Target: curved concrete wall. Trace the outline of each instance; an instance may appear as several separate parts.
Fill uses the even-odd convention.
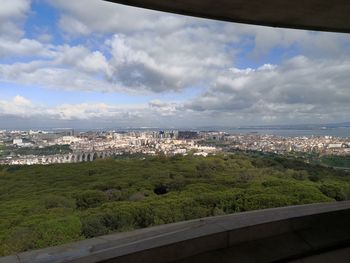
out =
[[[185,263],[190,262],[268,262],[293,259],[348,245],[350,241],[350,201],[307,205],[261,210],[200,219],[142,229],[130,232],[103,236],[74,243],[40,250],[26,252],[0,259],[0,263],[15,262],[47,263],[70,262],[140,262],[144,263],[171,262]]]
[[[329,31],[350,33],[350,1],[346,0],[300,0],[298,1],[284,0],[220,0],[128,0],[105,0],[112,2],[139,7],[180,14],[234,22],[278,27],[282,27],[311,30]]]

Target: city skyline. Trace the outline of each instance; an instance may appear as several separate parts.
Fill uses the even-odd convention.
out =
[[[214,21],[152,11],[93,0],[83,1],[4,0],[0,15],[0,128],[71,127],[76,128],[149,127],[184,127],[257,125],[348,122],[350,109],[350,38],[348,34],[330,33],[264,27]]]
[[[0,131],[0,164],[11,165],[29,165],[40,164],[44,165],[56,163],[72,163],[93,161],[99,159],[133,156],[141,157],[162,155],[169,156],[179,155],[207,156],[243,151],[248,151],[277,154],[283,156],[301,156],[307,159],[309,154],[317,159],[327,156],[347,156],[350,152],[350,137],[322,135],[308,135],[290,136],[286,135],[249,133],[244,134],[240,133],[194,131],[164,130],[163,131],[137,130],[119,132],[113,131],[77,132],[73,130],[65,130],[53,132],[25,131]]]

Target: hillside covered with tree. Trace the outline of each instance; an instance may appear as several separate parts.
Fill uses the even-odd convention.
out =
[[[350,173],[316,165],[307,164],[301,161],[273,156],[258,156],[252,154],[234,153],[219,156],[201,157],[187,156],[134,158],[99,160],[89,163],[63,164],[44,166],[0,166],[0,256],[22,251],[56,245],[115,232],[123,231],[203,217],[274,207],[321,202],[338,201],[350,199]]]

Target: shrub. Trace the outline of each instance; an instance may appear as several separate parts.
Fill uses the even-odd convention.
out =
[[[81,239],[81,230],[82,224],[78,217],[73,215],[71,216],[53,218],[39,223],[34,226],[35,232],[37,233],[38,237],[35,243],[35,248],[38,248],[46,246],[52,246],[70,242],[75,241]]]
[[[46,209],[59,208],[70,208],[74,209],[76,205],[74,200],[66,198],[66,197],[54,195],[47,195],[49,196],[45,196],[42,200],[43,205]]]
[[[346,200],[345,199],[345,197],[343,193],[343,189],[340,187],[334,184],[322,184],[320,187],[320,191],[325,195],[338,201]]]
[[[105,212],[103,216],[103,222],[106,227],[110,230],[114,231],[118,231],[129,230],[134,228],[134,219],[132,214],[130,213],[134,210],[130,207],[125,208],[127,209],[117,209],[119,208],[109,211]]]
[[[96,170],[90,170],[89,168],[88,172],[88,176],[92,176],[96,174],[97,173]]]
[[[76,204],[78,208],[84,209],[98,206],[104,202],[105,202],[108,200],[107,196],[104,192],[95,190],[90,190],[86,191],[77,195],[76,198]]]
[[[134,201],[134,202],[143,200],[144,198],[145,200],[145,196],[144,193],[140,192],[137,192],[133,194],[129,197],[129,201]]]
[[[320,181],[321,177],[317,174],[315,173],[311,173],[313,174],[310,174],[308,178],[309,178],[309,180],[313,182],[317,182]]]
[[[296,203],[297,201],[295,198],[286,196],[282,196],[279,194],[267,194],[263,193],[265,194],[260,194],[252,195],[247,198],[244,198],[244,205],[243,210],[245,211],[261,209],[276,207],[286,206],[291,205]]]
[[[163,184],[159,184],[161,185],[157,185],[154,189],[154,193],[157,195],[163,195],[167,193],[168,193],[168,187],[165,185]]]
[[[6,255],[15,253],[19,251],[26,251],[35,248],[34,244],[38,238],[38,236],[32,228],[28,227],[19,227],[21,226],[14,228],[4,240],[0,240],[0,255]]]
[[[108,233],[108,229],[104,224],[103,216],[101,215],[89,215],[81,219],[82,225],[82,233],[85,237],[89,238],[104,235]]]
[[[309,175],[308,175],[307,171],[301,170],[299,171],[294,171],[294,173],[292,175],[293,178],[297,180],[305,180],[307,179]]]
[[[212,172],[211,167],[207,164],[203,162],[203,163],[198,164],[196,167],[198,177],[207,178],[209,178],[210,177]]]
[[[115,189],[109,189],[105,191],[106,197],[107,195],[108,200],[113,201],[119,201],[123,200],[123,195],[121,190]]]
[[[350,200],[350,185],[346,185],[343,189],[342,191],[343,197],[344,195],[345,200]]]
[[[218,216],[226,214],[225,213],[221,208],[215,207],[214,207],[211,213],[213,216]]]
[[[256,173],[255,171],[245,170],[244,171],[240,171],[238,176],[236,178],[236,182],[239,183],[248,183],[252,181],[256,178]]]
[[[155,224],[155,216],[153,211],[151,207],[147,205],[142,204],[135,207],[134,214],[134,218],[136,226],[142,228],[151,226]]]

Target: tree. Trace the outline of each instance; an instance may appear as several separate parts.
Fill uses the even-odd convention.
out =
[[[76,195],[76,202],[77,208],[84,209],[94,207],[96,207],[102,203],[107,201],[108,199],[107,195],[104,192],[95,190],[90,190],[86,191]]]

